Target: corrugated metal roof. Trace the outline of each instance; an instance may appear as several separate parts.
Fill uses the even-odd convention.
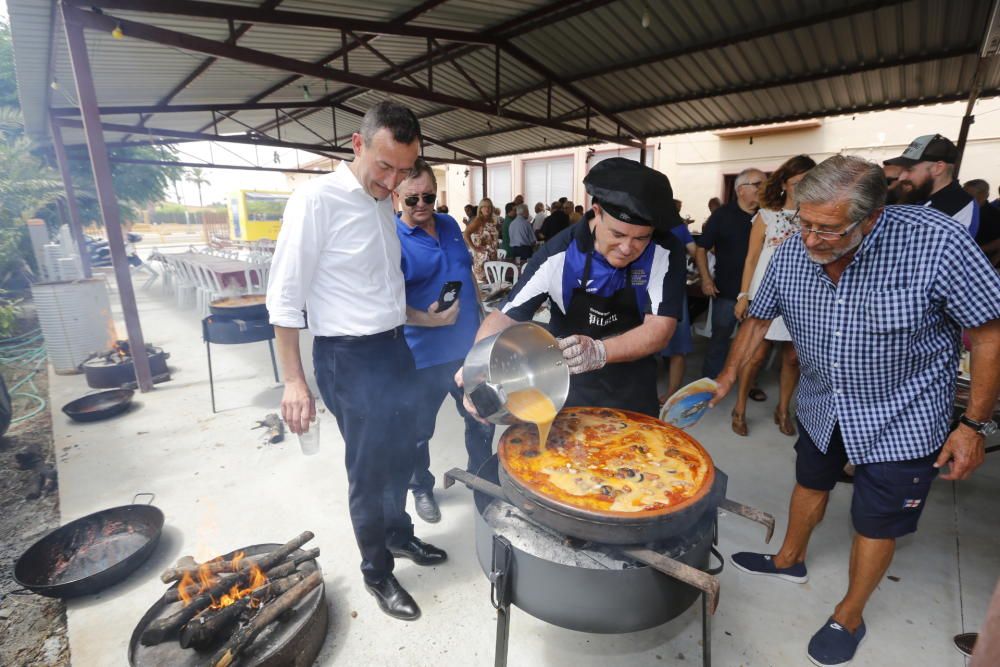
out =
[[[402,0],[284,0],[277,9],[380,22],[414,28],[466,31],[505,39],[556,75],[551,89],[543,71],[505,50],[501,52],[500,96],[504,111],[498,116],[405,96],[429,136],[483,157],[587,143],[594,139],[558,129],[537,126],[502,114],[526,115],[618,137],[633,128],[641,137],[962,98],[969,91],[991,3],[983,0],[713,0],[582,0],[575,2],[544,0],[441,0],[437,2],[406,2]],[[380,35],[365,38],[378,55],[365,46],[351,47],[347,59],[350,73],[444,95],[482,105],[492,105],[496,94],[494,46],[478,44],[462,45],[439,39],[432,46],[461,54],[452,61],[435,62],[430,77],[425,36]],[[75,105],[75,94],[59,14],[51,0],[8,0],[20,93],[30,134],[45,141],[47,108]],[[100,105],[152,105],[190,76],[208,56],[131,38],[116,40],[104,32],[86,32]],[[171,104],[237,104],[262,97],[265,102],[335,101],[361,112],[389,94],[314,77],[299,77],[273,68],[220,58],[175,95]],[[240,35],[237,45],[311,63],[322,63],[342,47],[339,30],[257,23]],[[103,13],[219,41],[230,37],[226,20],[108,9]],[[305,143],[334,138],[329,106],[317,111],[293,111],[301,125],[280,114],[282,139]],[[273,134],[275,111],[242,111],[218,123],[219,132],[244,132],[248,124]],[[210,112],[191,114],[158,113],[145,120],[149,126],[190,131],[209,124]],[[984,95],[1000,95],[1000,64],[993,62],[984,78]],[[337,133],[342,139],[357,127],[357,117],[343,111],[338,114]],[[264,0],[226,0],[230,5],[259,7]],[[428,147],[428,156],[451,157],[451,150]],[[67,142],[83,141],[81,132],[67,129]],[[344,68],[343,57],[329,63],[330,71]],[[48,88],[53,74],[59,82],[58,90]]]

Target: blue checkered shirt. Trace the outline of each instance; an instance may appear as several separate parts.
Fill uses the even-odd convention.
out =
[[[782,315],[799,355],[801,370],[798,404],[798,419],[821,451],[826,452],[834,426],[839,422],[850,462],[857,464],[916,459],[934,453],[946,440],[955,389],[961,331],[1000,318],[1000,277],[964,229],[952,219],[930,208],[911,206],[889,206],[885,210],[835,285],[820,265],[810,260],[800,234],[793,235],[774,253],[748,315],[767,321]]]

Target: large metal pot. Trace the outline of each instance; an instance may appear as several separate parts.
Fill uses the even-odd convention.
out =
[[[513,572],[511,602],[535,617],[558,626],[583,632],[602,633],[632,632],[657,626],[674,618],[689,608],[701,592],[684,581],[664,575],[661,571],[638,562],[627,567],[611,569],[577,567],[545,559],[513,545],[508,569]],[[708,571],[716,521],[715,511],[704,514],[683,535],[656,545],[658,552],[697,570]],[[493,529],[482,514],[494,500],[490,495],[476,490],[476,545],[478,560],[488,577],[493,567]],[[497,476],[497,461],[493,457],[478,474],[487,479]]]
[[[463,380],[465,392],[475,406],[480,416],[496,424],[510,424],[518,422],[506,408],[507,398],[512,392],[532,388],[538,389],[549,397],[558,411],[564,405],[569,389],[569,372],[558,346],[558,341],[543,327],[535,323],[527,322],[517,324],[476,343],[466,357],[463,368]]]

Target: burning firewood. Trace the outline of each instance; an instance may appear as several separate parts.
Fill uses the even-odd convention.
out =
[[[202,591],[187,601],[181,609],[170,615],[150,622],[140,637],[141,643],[148,646],[158,644],[176,636],[180,629],[201,611],[235,589],[243,589],[253,582],[252,587],[263,583],[267,580],[263,573],[279,565],[290,555],[313,537],[313,533],[306,531],[278,549],[267,554],[255,561],[241,557],[226,561],[219,561],[228,564],[229,569],[238,572],[235,576],[226,578],[218,577],[216,581],[210,583],[209,577],[213,574],[211,566],[218,563],[203,564],[200,569],[174,568],[162,574],[161,579],[180,571],[183,582],[178,586],[178,595],[183,598],[193,582],[192,575],[198,575],[202,585],[195,591]],[[293,563],[287,573],[293,572],[295,567]]]
[[[248,648],[260,632],[286,612],[291,609],[322,583],[322,572],[316,571],[271,602],[264,606],[248,624],[236,632],[212,658],[210,664],[216,667],[230,667],[236,661],[240,654]]]
[[[289,555],[315,536],[311,531],[305,531],[300,535],[273,552],[251,559],[245,559],[237,564],[241,571],[248,571],[256,563],[265,571],[283,560]],[[171,568],[161,573],[161,581],[167,583],[182,579],[186,573],[195,577],[199,572],[199,567],[189,567]],[[233,561],[222,561],[208,563],[210,573],[215,574],[229,572],[234,572]]]
[[[209,608],[190,620],[180,631],[179,642],[182,648],[203,649],[212,645],[221,636],[231,630],[232,625],[248,610],[259,606],[285,593],[306,578],[305,574],[296,572],[279,579],[274,579],[255,589],[248,595],[226,606],[216,609]]]
[[[288,575],[300,564],[317,558],[320,553],[320,548],[314,548],[294,558],[281,563],[265,572],[269,579],[278,579]],[[204,588],[203,584],[197,583],[192,583],[184,586],[179,585],[166,591],[163,596],[163,602],[173,602],[181,599],[185,596],[194,597]],[[235,581],[231,573],[220,573],[220,577],[231,583]],[[250,557],[246,560],[258,563],[266,554],[260,556]],[[185,563],[182,567],[189,569],[189,565]],[[197,572],[197,565],[193,566]]]

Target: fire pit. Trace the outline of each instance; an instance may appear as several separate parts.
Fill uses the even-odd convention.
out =
[[[136,382],[134,366],[127,341],[119,340],[114,345],[112,349],[83,362],[83,369],[89,388],[133,388]],[[169,371],[166,362],[170,355],[161,348],[146,344],[146,350],[154,383],[170,380]]]
[[[133,667],[187,667],[236,664],[243,666],[272,667],[313,664],[327,633],[328,612],[321,570],[315,559],[320,550],[304,551],[299,547],[313,535],[305,533],[286,545],[262,544],[246,547],[199,566],[168,570],[161,578],[179,580],[146,612],[133,632],[129,645],[129,664]]]

